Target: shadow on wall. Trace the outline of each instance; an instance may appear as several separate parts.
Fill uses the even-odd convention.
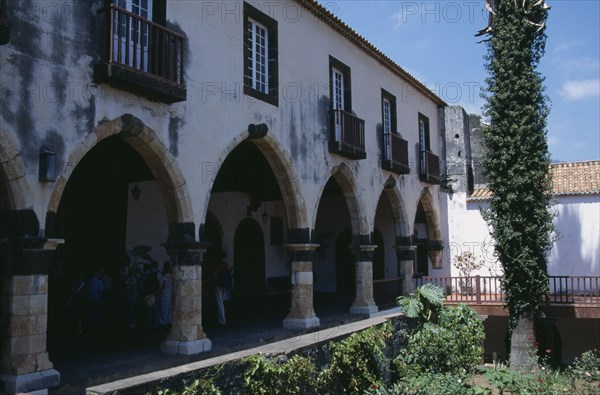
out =
[[[567,201],[557,205],[558,217],[554,220],[558,238],[555,242],[551,251],[548,263],[548,275],[559,275],[582,276],[598,275],[600,271],[600,238],[598,220],[600,216],[600,205],[589,197],[567,197]]]

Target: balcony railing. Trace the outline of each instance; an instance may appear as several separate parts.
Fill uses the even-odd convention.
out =
[[[329,151],[338,154],[355,159],[365,159],[366,157],[364,130],[365,128],[365,122],[352,114],[340,109],[332,109],[330,112],[330,132]]]
[[[101,82],[113,83],[118,87],[168,102],[184,101],[186,94],[184,78],[184,47],[185,37],[181,34],[170,30],[154,22],[142,17],[114,4],[110,4],[107,8],[107,56],[105,64],[97,65],[95,72],[95,78]]]
[[[392,133],[384,133],[383,138],[383,155],[382,168],[399,174],[409,174],[410,172],[408,157],[408,142],[397,135]]]
[[[423,181],[430,183],[437,184],[441,183],[440,168],[439,157],[434,154],[430,151],[426,150],[420,150],[419,154],[420,158],[419,157],[420,179]]]
[[[416,279],[416,287],[429,282],[438,285],[444,290],[447,303],[487,304],[503,304],[505,300],[504,291],[501,284],[501,278],[493,276],[473,276],[471,277],[424,277]],[[591,306],[600,306],[600,276],[549,276],[549,286],[550,290],[548,302],[552,304],[569,304]]]

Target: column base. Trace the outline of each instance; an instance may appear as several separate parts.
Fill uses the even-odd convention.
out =
[[[60,384],[60,373],[54,369],[49,369],[47,370],[41,371],[20,375],[2,375],[0,378],[4,383],[4,393],[10,394],[27,393],[38,395],[43,395],[48,394],[48,388],[56,386]]]
[[[284,319],[283,324],[284,329],[308,329],[320,326],[320,321],[318,317],[315,316],[310,318],[288,318]]]
[[[188,355],[194,355],[202,353],[211,351],[212,347],[212,342],[207,338],[199,340],[191,341],[165,340],[161,345],[161,351],[165,353],[173,354]]]
[[[366,306],[351,306],[350,311],[349,309],[350,314],[365,315],[369,315],[369,316],[378,312],[378,307],[375,305],[368,305]]]

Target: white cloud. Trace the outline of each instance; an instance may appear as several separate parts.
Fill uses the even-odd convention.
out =
[[[568,58],[566,59],[561,57],[559,61],[559,67],[564,70],[571,72],[598,72],[600,69],[600,60],[587,56],[586,57],[576,58]]]
[[[548,145],[553,148],[556,147],[560,146],[561,140],[560,142],[560,138],[555,135],[549,135],[547,141],[548,141]]]
[[[587,98],[600,96],[600,79],[588,79],[586,80],[574,81],[570,80],[565,82],[562,87],[559,91],[559,94],[566,98],[568,100],[578,100]]]
[[[581,40],[573,40],[571,41],[563,42],[558,44],[554,47],[552,52],[555,54],[566,52],[576,48],[583,47],[585,43]]]

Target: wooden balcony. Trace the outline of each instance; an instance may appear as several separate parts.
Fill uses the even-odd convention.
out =
[[[415,286],[417,287],[426,283],[432,283],[441,287],[445,293],[445,304],[451,304],[465,303],[474,308],[481,314],[500,315],[508,314],[504,306],[506,300],[500,277],[492,276],[474,276],[470,277],[424,277],[415,279]],[[549,287],[550,291],[544,311],[548,314],[580,318],[600,318],[600,276],[549,276]]]
[[[408,142],[397,135],[392,133],[385,133],[383,136],[383,145],[382,168],[398,174],[409,174],[410,172],[408,156]]]
[[[145,96],[152,100],[170,103],[186,100],[186,90],[184,78],[184,47],[185,37],[181,34],[170,30],[156,23],[124,9],[114,4],[110,4],[105,10],[106,22],[106,56],[104,62],[96,65],[94,71],[94,80],[99,83],[106,83],[116,88],[125,90]]]
[[[421,150],[419,153],[419,172],[420,180],[428,183],[435,184],[440,184],[442,180],[440,173],[440,168],[439,157],[434,154],[430,151],[426,150],[426,151]]]
[[[365,159],[366,155],[364,134],[365,124],[364,120],[360,119],[352,114],[341,109],[331,110],[330,112],[330,131],[329,152],[337,154],[354,159]]]

